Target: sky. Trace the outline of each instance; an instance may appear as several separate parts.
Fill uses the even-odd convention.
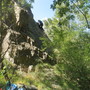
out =
[[[35,0],[33,4],[32,12],[34,16],[35,21],[47,19],[48,18],[52,18],[54,16],[54,12],[51,8],[50,10],[50,6],[53,2],[53,0]]]

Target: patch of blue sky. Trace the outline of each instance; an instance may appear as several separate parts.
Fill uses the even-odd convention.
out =
[[[35,2],[33,4],[32,13],[33,11],[34,18],[36,21],[45,19],[50,18],[52,18],[54,16],[54,12],[50,7],[50,6],[53,2],[53,0],[35,0]]]

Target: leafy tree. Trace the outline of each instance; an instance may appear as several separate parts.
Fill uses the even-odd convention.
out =
[[[76,14],[78,18],[80,21],[80,19],[81,13],[82,15],[85,20],[83,21],[87,24],[84,25],[87,25],[87,28],[90,28],[90,26],[88,18],[89,16],[88,17],[89,12],[90,4],[89,6],[90,2],[89,0],[83,0],[85,1],[81,0],[55,0],[53,1],[53,5],[51,5],[51,7],[54,11],[56,8],[58,16],[60,16],[60,18],[64,16],[65,14],[67,17],[67,19],[72,19]],[[80,17],[79,15],[80,13]]]
[[[73,89],[74,90],[86,90],[90,89],[89,82],[90,84],[90,78],[89,74],[90,70],[89,64],[90,66],[90,54],[89,56],[90,50],[89,48],[90,44],[90,35],[89,31],[87,32],[86,33],[87,28],[89,30],[90,27],[89,22],[90,17],[89,16],[89,7],[90,1],[88,0],[54,0],[53,5],[51,5],[51,8],[56,11],[55,16],[53,19],[49,19],[46,21],[45,22],[45,28],[47,31],[49,37],[51,41],[52,42],[48,44],[46,40],[46,45],[44,41],[44,47],[50,48],[51,46],[51,56],[56,60],[57,64],[57,69],[61,75],[61,73],[66,76],[64,76],[63,75],[62,80],[66,80],[63,82],[63,86],[65,82],[68,86],[68,87]],[[65,87],[64,85],[63,87]]]

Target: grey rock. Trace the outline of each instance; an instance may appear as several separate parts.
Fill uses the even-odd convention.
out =
[[[30,9],[26,9],[21,7],[15,2],[14,3],[14,12],[9,14],[7,19],[6,20],[7,24],[6,22],[6,27],[7,27],[9,28],[5,31],[3,31],[2,37],[3,37],[0,49],[0,52],[4,58],[13,63],[19,65],[21,65],[21,68],[23,68],[23,63],[25,66],[34,65],[36,64],[36,61],[35,60],[39,59],[39,58],[43,60],[44,62],[45,60],[49,61],[49,58],[47,53],[45,52],[40,51],[41,46],[42,44],[42,40],[41,42],[40,37],[44,37],[48,39],[49,40],[46,34],[41,30],[40,29],[37,24],[33,18],[33,15],[31,10]],[[13,20],[13,24],[8,24],[8,21],[12,20]],[[11,16],[13,17],[10,17]],[[28,69],[27,70],[28,72]]]

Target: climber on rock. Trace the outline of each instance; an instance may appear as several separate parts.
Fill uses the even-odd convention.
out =
[[[40,20],[38,20],[38,25],[41,30],[43,30],[43,22]]]

